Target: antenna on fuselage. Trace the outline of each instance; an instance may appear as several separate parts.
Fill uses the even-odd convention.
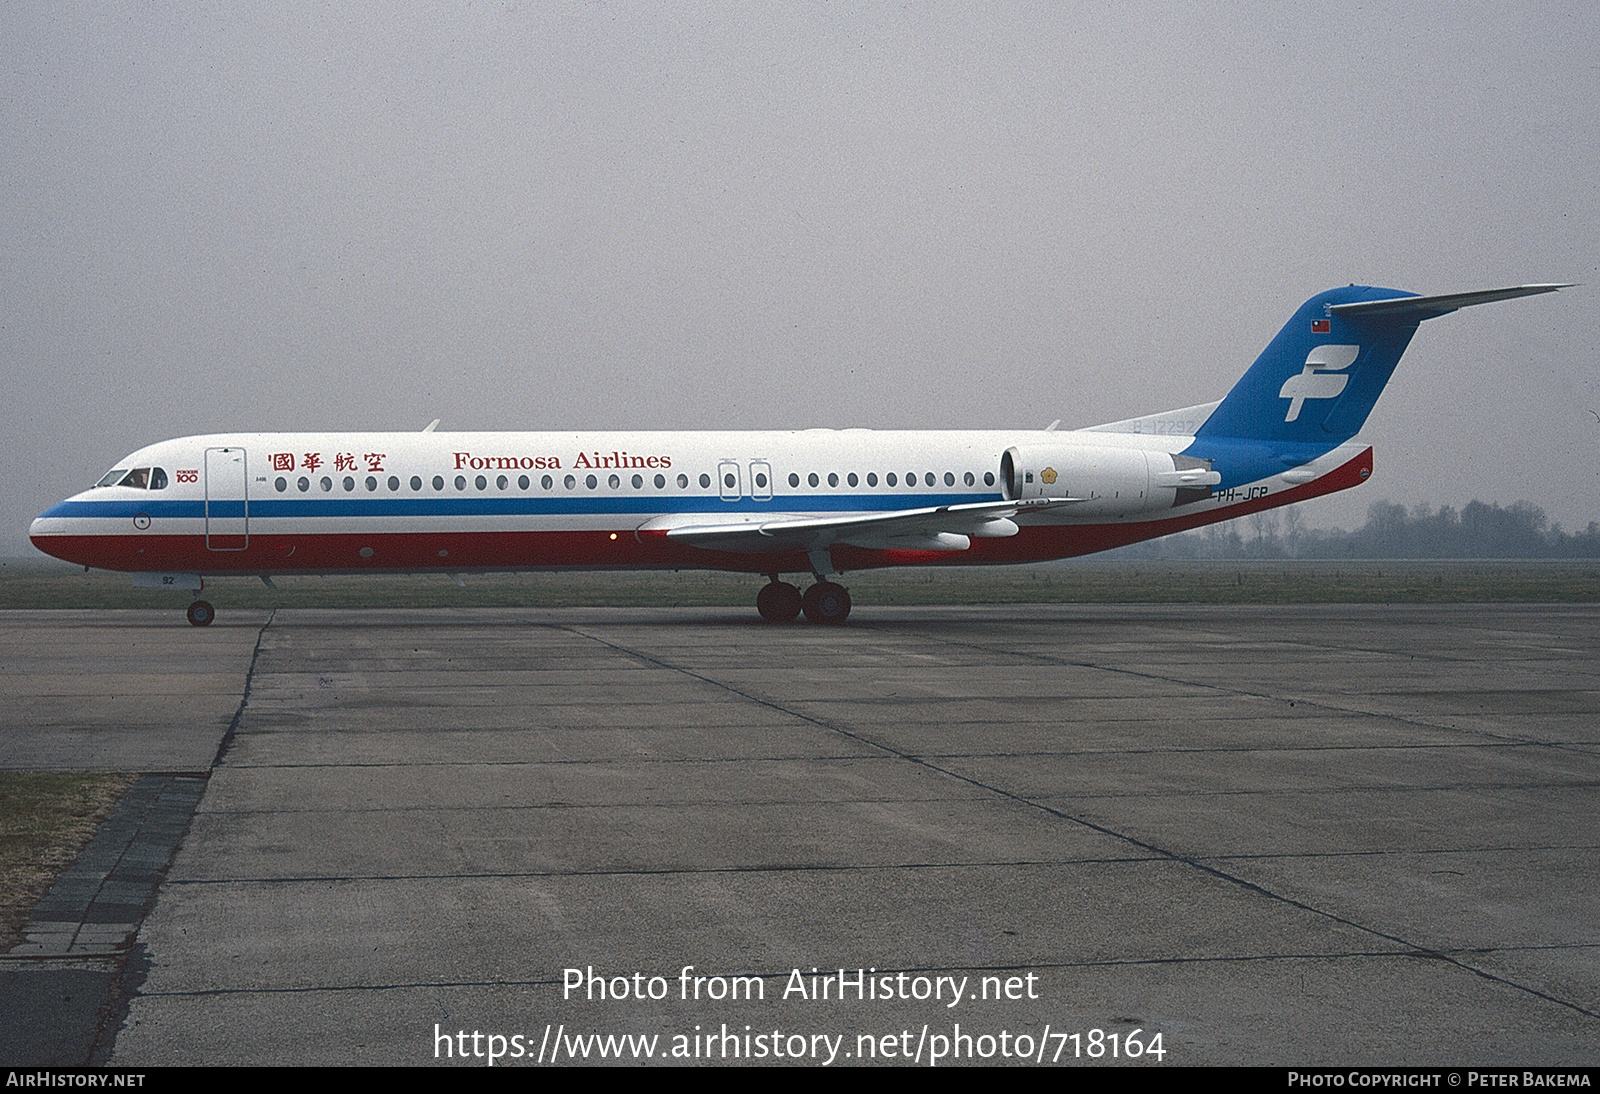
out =
[[[423,428],[422,433],[431,433],[435,431],[441,420],[436,418]]]

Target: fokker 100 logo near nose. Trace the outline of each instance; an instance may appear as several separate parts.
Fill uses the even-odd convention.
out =
[[[1349,377],[1340,371],[1349,367],[1359,355],[1359,345],[1328,344],[1313,348],[1308,355],[1302,372],[1289,378],[1281,388],[1279,397],[1292,400],[1284,422],[1294,422],[1298,417],[1304,401],[1308,399],[1331,399],[1340,394],[1346,387]]]

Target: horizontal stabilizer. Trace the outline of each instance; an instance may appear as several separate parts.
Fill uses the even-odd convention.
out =
[[[1465,307],[1502,300],[1548,293],[1572,286],[1571,284],[1541,283],[1490,290],[1423,296],[1415,296],[1327,305],[1326,313],[1346,318],[1381,317],[1387,319],[1402,318],[1422,320],[1439,316]]]

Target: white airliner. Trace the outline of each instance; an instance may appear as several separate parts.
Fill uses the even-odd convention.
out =
[[[132,452],[90,489],[50,508],[31,524],[30,539],[41,551],[85,566],[134,573],[136,584],[194,590],[188,620],[199,627],[212,622],[214,607],[198,597],[205,576],[350,572],[714,569],[769,575],[756,604],[766,620],[841,623],[850,612],[850,597],[827,575],[880,566],[1036,562],[1105,550],[1353,487],[1371,475],[1372,448],[1353,441],[1420,322],[1470,305],[1549,292],[1567,285],[1534,284],[1433,297],[1358,285],[1329,290],[1306,302],[1231,390],[1218,402],[1078,430],[928,431],[809,430],[774,432],[445,433],[218,434],[165,441]],[[804,595],[781,575],[812,573]]]

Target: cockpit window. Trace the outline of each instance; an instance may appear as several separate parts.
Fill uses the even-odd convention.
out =
[[[164,469],[147,467],[132,469],[113,469],[96,486],[107,486],[118,485],[138,489],[165,489],[168,484],[168,477]]]

